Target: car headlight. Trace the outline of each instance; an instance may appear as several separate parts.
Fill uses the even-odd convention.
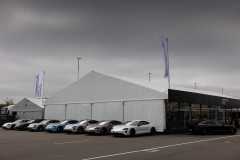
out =
[[[56,128],[56,126],[52,126],[52,128]]]
[[[122,129],[126,131],[129,129],[127,128]]]
[[[77,126],[73,126],[72,129],[75,129],[76,127]]]
[[[32,126],[35,128],[38,126],[36,125]]]
[[[99,127],[95,127],[97,128],[93,128],[99,130]]]

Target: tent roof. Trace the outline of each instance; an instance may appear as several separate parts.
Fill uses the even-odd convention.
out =
[[[28,100],[32,102],[42,108],[44,108],[44,105],[42,105],[42,99],[30,98],[25,98]],[[43,103],[45,100],[47,99],[43,99]]]
[[[28,98],[23,98],[23,99],[13,106],[10,110],[11,112],[18,111],[40,111],[45,107],[42,104],[42,99]],[[47,99],[43,99],[44,102]],[[25,104],[28,103],[28,105]]]
[[[169,85],[158,83],[150,82],[141,80],[137,80],[124,77],[111,75],[105,74],[105,75],[117,78],[135,84],[151,89],[155,90],[159,92],[166,93],[168,93]],[[202,94],[216,96],[220,97],[229,98],[238,99],[236,98],[221,94],[209,91],[200,90],[194,89],[183,87],[172,85],[171,84],[170,88],[176,90],[184,91],[189,92]]]
[[[58,104],[81,103],[88,103],[112,101],[119,101],[136,100],[159,99],[168,99],[168,90],[169,86],[165,84],[151,82],[139,80],[132,79],[124,77],[111,75],[98,72],[92,71],[78,80],[51,97],[44,102],[44,105],[51,104]],[[171,89],[190,92],[221,97],[237,99],[232,97],[208,91],[198,90],[187,88],[171,85]]]

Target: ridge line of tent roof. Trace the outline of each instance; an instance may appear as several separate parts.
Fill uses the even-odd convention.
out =
[[[162,87],[158,85],[164,85],[164,87],[166,87],[165,84],[150,82],[143,81],[135,79],[128,78],[126,77],[118,76],[107,74],[101,72],[95,71],[91,71],[94,72],[105,75],[106,76],[108,76],[125,81],[137,85],[150,89],[154,90],[158,92],[166,94],[168,93],[168,85],[167,87],[167,91],[163,91],[161,92],[161,91],[156,89],[149,86],[146,86],[142,84],[138,84],[141,83],[146,83],[146,85],[152,85],[156,85],[156,87]],[[183,91],[187,91],[189,92],[202,94],[221,97],[227,98],[238,99],[238,98],[233,97],[226,95],[222,95],[218,93],[210,91],[200,90],[187,88],[179,86],[172,85],[173,88],[169,88],[171,89]],[[138,82],[140,83],[137,83]]]
[[[154,90],[158,92],[163,94],[167,94],[166,92],[169,90],[165,91],[161,90],[163,91],[161,91],[151,87],[143,85],[144,84],[138,84],[141,83],[150,83],[147,85],[156,85],[156,87],[160,87],[158,85],[158,83],[149,82],[137,80],[138,79],[133,79],[125,77],[112,75],[103,73],[96,71],[91,71],[94,72],[107,76],[117,79],[130,83],[143,87]],[[140,83],[137,83],[138,82]]]

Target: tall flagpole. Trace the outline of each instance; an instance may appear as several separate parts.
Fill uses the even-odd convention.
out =
[[[169,58],[168,45],[168,38],[166,38],[167,42],[167,48],[168,62],[168,76],[169,88],[170,90],[170,78],[169,65]]]
[[[43,73],[43,91],[42,100],[42,104],[43,106],[43,102],[44,92],[44,88],[45,84],[44,83],[45,71]]]
[[[169,60],[168,45],[168,38],[164,38],[160,36],[159,35],[160,39],[162,48],[164,63],[165,67],[164,72],[164,78],[168,78],[169,88],[170,90],[170,81],[169,66]]]
[[[82,59],[77,57],[78,61],[78,76],[77,80],[79,80],[79,59]]]

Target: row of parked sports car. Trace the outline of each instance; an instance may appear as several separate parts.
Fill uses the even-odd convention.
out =
[[[91,120],[87,119],[79,121],[77,120],[65,120],[61,121],[57,120],[49,120],[37,119],[33,120],[25,119],[21,119],[14,122],[6,123],[1,127],[4,129],[13,130],[17,130],[40,131],[46,131],[51,133],[55,132],[62,133],[60,132],[65,132],[69,134],[73,133],[77,133],[81,134],[85,133],[89,135],[98,134],[106,135],[107,134],[111,134],[115,136],[133,136],[141,134],[150,134],[154,135],[156,132],[155,126],[146,121],[138,120],[127,121],[124,123],[121,122],[116,120],[101,120],[103,121]]]

